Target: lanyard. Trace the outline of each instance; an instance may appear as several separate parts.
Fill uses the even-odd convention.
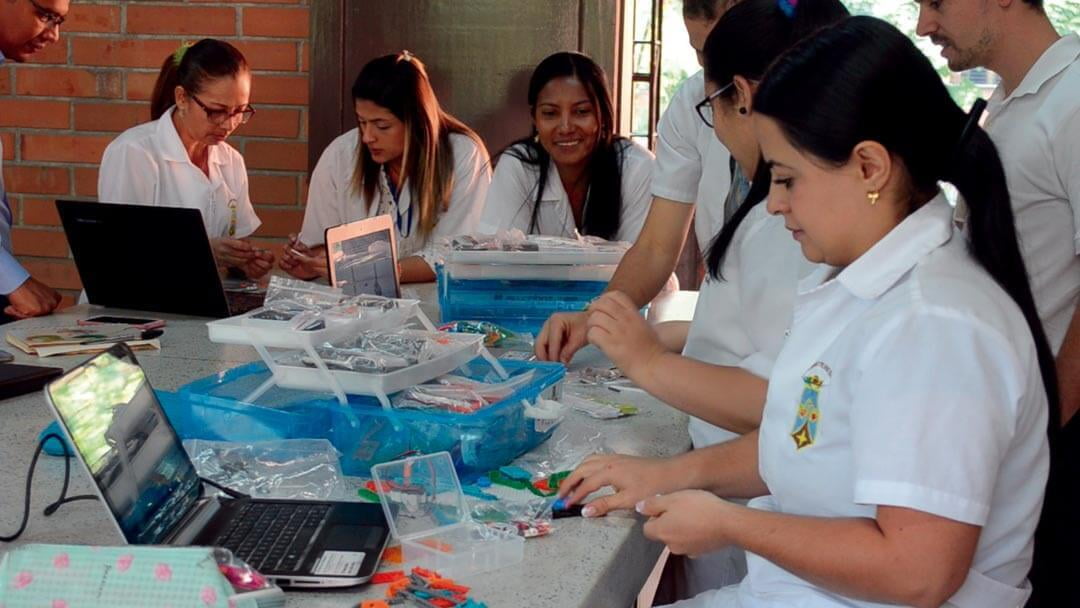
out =
[[[391,179],[384,169],[383,174],[385,181],[387,193],[390,195],[394,203],[394,210],[396,223],[399,235],[403,238],[407,238],[410,236],[413,224],[414,205],[410,204],[407,211],[407,216],[403,224],[403,218],[399,207],[400,193]]]

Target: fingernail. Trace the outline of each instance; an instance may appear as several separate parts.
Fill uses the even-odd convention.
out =
[[[587,518],[596,517],[596,509],[592,506],[585,506],[582,510],[582,515]]]
[[[635,510],[639,513],[643,513],[644,507],[644,500],[640,501],[638,501],[635,506]]]

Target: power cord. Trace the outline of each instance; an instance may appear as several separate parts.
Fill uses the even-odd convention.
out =
[[[0,542],[12,542],[18,539],[23,533],[28,523],[31,505],[31,497],[32,481],[38,459],[43,451],[45,445],[50,439],[54,439],[63,447],[65,468],[64,473],[63,484],[59,498],[44,508],[44,516],[51,516],[61,506],[68,503],[83,500],[97,499],[97,495],[79,495],[70,497],[66,496],[69,485],[70,475],[70,463],[72,456],[68,449],[66,442],[58,434],[50,433],[40,440],[29,467],[26,480],[24,509],[21,523],[17,531],[12,536],[0,536]]]

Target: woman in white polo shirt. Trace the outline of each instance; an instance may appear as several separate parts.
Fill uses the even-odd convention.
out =
[[[251,203],[246,169],[242,155],[225,142],[234,130],[249,120],[256,112],[250,105],[251,76],[249,66],[243,55],[229,43],[213,39],[205,39],[189,47],[184,46],[165,60],[154,90],[151,106],[152,121],[125,131],[107,147],[100,168],[97,197],[101,202],[196,208],[200,210],[216,257],[220,266],[238,271],[250,278],[262,276],[272,268],[274,257],[269,251],[259,249],[246,240],[260,225]]]
[[[902,605],[1002,608],[1022,605],[1031,590],[1026,581],[1049,464],[1047,432],[1056,426],[1057,393],[1053,357],[1039,321],[1016,237],[1004,172],[994,146],[976,119],[957,108],[927,58],[898,30],[877,18],[851,17],[796,46],[770,69],[754,97],[755,126],[772,179],[768,210],[781,215],[807,258],[823,265],[799,285],[793,326],[771,372],[763,422],[758,431],[727,443],[663,461],[594,456],[565,482],[573,501],[604,485],[615,484],[620,492],[586,508],[587,513],[634,504],[651,518],[644,531],[676,552],[695,554],[734,544],[748,551],[749,574],[740,584],[704,594],[676,606],[815,607]],[[937,187],[942,180],[953,183],[970,206],[967,236],[955,229],[952,209]],[[758,496],[745,508],[716,496]]]
[[[579,53],[561,52],[546,57],[534,70],[529,84],[528,99],[533,125],[532,135],[512,144],[500,155],[480,224],[480,232],[493,233],[509,229],[518,229],[528,234],[570,237],[579,234],[596,236],[610,240],[635,241],[645,220],[651,200],[650,184],[653,156],[647,149],[615,133],[613,105],[605,73],[591,58]]]
[[[378,215],[390,214],[397,227],[398,261],[402,283],[434,281],[434,249],[438,238],[474,233],[490,181],[490,161],[484,144],[471,129],[441,109],[422,62],[407,51],[374,59],[362,68],[351,90],[359,127],[339,136],[324,151],[312,175],[302,230],[293,244],[285,249],[280,266],[295,276],[306,279],[328,274],[324,236],[326,228]]]

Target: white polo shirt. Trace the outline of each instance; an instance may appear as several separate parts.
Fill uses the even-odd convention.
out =
[[[1046,435],[1047,405],[1033,340],[1018,306],[969,255],[964,237],[952,229],[952,209],[941,195],[910,216],[844,271],[822,266],[800,283],[791,332],[773,367],[759,443],[759,470],[772,495],[750,501],[752,507],[805,516],[840,518],[874,518],[878,504],[907,508],[982,527],[968,579],[947,605],[963,608],[1013,608],[1021,606],[1029,593],[1025,586],[1049,463]],[[776,607],[880,606],[835,595],[753,554],[748,554],[749,576],[736,588],[712,594],[709,606]]]
[[[529,234],[539,180],[539,169],[524,163],[511,153],[504,152],[499,157],[480,223],[480,232],[490,234],[514,228]],[[651,203],[650,186],[654,156],[646,148],[629,140],[622,140],[619,144],[621,157],[621,186],[622,204],[619,229],[612,240],[635,242],[641,230]],[[555,167],[551,160],[540,205],[536,233],[549,236],[573,237],[577,229],[568,195]]]
[[[695,205],[695,233],[703,253],[723,225],[725,200],[731,183],[730,164],[730,153],[716,137],[714,131],[703,122],[694,107],[705,98],[704,73],[700,70],[681,84],[673,96],[657,127],[656,154],[652,180],[652,194],[672,201]]]
[[[389,213],[399,227],[397,241],[399,259],[418,255],[433,264],[435,246],[439,238],[473,233],[479,220],[491,178],[490,162],[486,148],[465,134],[452,133],[449,138],[454,164],[452,189],[448,208],[440,213],[433,231],[425,238],[419,231],[419,211],[411,208],[411,184],[406,178],[396,202],[386,182],[385,172],[380,172],[380,183],[375,192],[378,199],[368,206],[353,184],[359,140],[359,129],[352,129],[334,140],[322,154],[311,177],[306,209],[300,237],[301,242],[309,246],[324,244],[326,228]]]
[[[817,268],[804,257],[798,244],[785,227],[783,217],[768,215],[765,201],[761,201],[747,216],[740,225],[728,250],[721,269],[722,279],[707,277],[702,286],[683,354],[710,364],[741,367],[761,377],[768,378],[774,360],[783,345],[786,331],[790,325],[798,280]],[[699,448],[735,438],[736,434],[691,416],[689,430],[694,447]]]
[[[1005,169],[1021,247],[1028,270],[1037,307],[1051,346],[1055,353],[1060,349],[1080,296],[1080,187],[1080,35],[1073,32],[1057,41],[1040,57],[1014,91],[1006,98],[1000,85],[990,100],[986,129],[996,144]]]
[[[199,209],[210,238],[230,237],[239,238],[250,236],[261,224],[251,204],[246,168],[242,155],[226,142],[209,147],[209,176],[192,163],[172,121],[175,106],[157,120],[128,129],[108,145],[102,158],[98,183],[98,199],[102,202],[192,208]]]

